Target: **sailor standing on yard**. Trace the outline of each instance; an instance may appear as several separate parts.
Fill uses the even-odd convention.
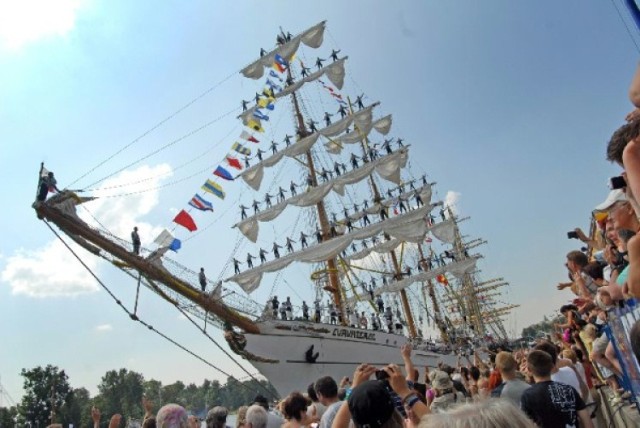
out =
[[[284,304],[286,311],[286,319],[291,320],[293,320],[292,309],[292,304],[290,300],[290,297],[287,297],[286,301]]]
[[[277,319],[279,304],[279,302],[277,296],[274,296],[272,300],[271,299],[272,307],[272,313],[274,318]]]
[[[286,302],[282,302],[284,303],[280,304],[280,309],[279,309],[281,317],[282,320],[286,320],[287,318]]]
[[[308,321],[309,319],[309,308],[305,301],[303,301],[302,306],[303,318]]]
[[[134,226],[131,236],[133,247],[133,253],[137,255],[141,254],[140,253],[141,241],[138,232],[138,228]]]
[[[207,280],[206,277],[204,270],[205,269],[201,267],[199,274],[199,282],[203,293],[205,292]]]
[[[314,317],[314,321],[317,323],[321,322],[321,305],[320,300],[315,300],[314,305],[315,312]]]

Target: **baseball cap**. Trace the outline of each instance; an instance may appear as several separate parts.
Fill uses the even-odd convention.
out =
[[[353,389],[348,400],[348,404],[354,424],[358,428],[365,426],[369,428],[379,428],[392,417],[394,406],[391,396],[385,387],[383,382],[376,380],[370,380],[359,385]]]
[[[623,189],[616,189],[611,191],[605,200],[600,204],[595,207],[594,211],[605,211],[609,209],[617,202],[622,202],[627,201],[626,195]]]

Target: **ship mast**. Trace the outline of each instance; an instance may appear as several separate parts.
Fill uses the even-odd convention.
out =
[[[347,325],[348,322],[342,300],[342,290],[339,279],[337,265],[335,257],[326,261],[328,274],[329,283],[323,288],[332,294],[334,303],[339,312],[342,325]],[[291,95],[293,100],[294,114],[298,129],[299,139],[304,138],[310,134],[306,128],[295,90]],[[328,239],[330,236],[330,227],[323,200],[320,200],[316,205],[317,212],[323,239]],[[316,172],[310,148],[305,154],[307,161],[306,165],[314,187],[318,185]],[[289,79],[292,79],[291,66],[287,70]]]
[[[435,322],[441,334],[441,338],[445,343],[449,343],[449,337],[443,322],[442,322],[440,309],[438,301],[436,297],[434,284],[432,280],[427,280],[427,291],[430,297],[433,306],[434,316]],[[420,258],[419,262],[425,271],[429,269],[425,259],[423,250],[421,245],[418,245],[418,247]]]
[[[406,290],[403,289],[399,292],[403,308],[406,319],[410,337],[413,338],[417,337],[417,333],[414,320],[407,296]],[[402,278],[403,273],[394,249],[389,252],[395,273],[395,276],[398,280]],[[360,132],[363,137],[361,141],[361,146],[363,150],[363,156],[367,156],[369,140],[367,135],[364,133],[354,124],[357,132]],[[373,194],[374,202],[380,202],[382,199],[376,184],[374,183],[373,175],[369,177],[370,184]],[[353,114],[353,107],[350,98],[348,98],[350,113]]]

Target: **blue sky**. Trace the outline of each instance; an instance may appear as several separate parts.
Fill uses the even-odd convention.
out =
[[[294,34],[327,18],[325,42],[316,52],[305,47],[298,56],[310,62],[337,47],[349,56],[344,94],[353,97],[365,91],[368,102],[381,101],[380,114],[394,114],[393,134],[412,144],[411,168],[416,176],[426,172],[436,182],[440,199],[449,191],[458,192],[457,210],[471,219],[462,224],[464,233],[488,240],[480,266],[483,278],[503,277],[512,284],[505,299],[523,305],[509,324],[520,329],[551,312],[570,297],[555,291],[555,283],[565,279],[563,255],[577,244],[566,239],[566,232],[576,226],[588,227],[589,211],[607,195],[606,179],[619,171],[604,160],[605,143],[631,108],[626,92],[639,55],[611,2],[547,2],[323,1],[300,7],[297,2],[229,3],[196,1],[187,3],[67,1],[51,11],[35,0],[21,7],[0,5],[0,115],[1,167],[5,183],[0,266],[1,381],[15,400],[21,396],[20,368],[50,363],[66,368],[74,386],[87,386],[93,393],[102,373],[124,366],[165,382],[197,382],[217,376],[209,368],[131,322],[75,263],[52,244],[53,236],[30,209],[41,160],[56,173],[60,185],[67,185],[216,83],[225,81],[201,100],[76,184],[81,188],[237,107],[254,93],[258,83],[240,77],[236,72],[256,57],[260,47],[270,48],[280,25]],[[242,129],[232,113],[195,135],[128,169],[119,182],[164,175],[138,187],[145,189],[183,179],[221,159]],[[91,207],[124,238],[134,224],[139,225],[147,242],[174,217],[209,174],[205,172],[178,184],[132,197],[103,199]],[[212,278],[221,271],[237,234],[229,228],[236,221],[235,204],[254,198],[243,183],[231,184],[226,201],[216,201],[215,225],[186,244],[175,259],[192,269],[204,265]],[[171,308],[145,292],[140,307],[145,319],[227,370],[239,373]],[[109,266],[92,261],[94,268],[123,300],[132,302],[135,288]],[[308,89],[304,94],[317,121],[324,109],[337,109],[326,97],[312,105],[317,89]],[[281,138],[290,128],[284,107],[264,138]],[[287,287],[280,293],[309,299],[310,287]],[[308,278],[308,267],[295,267],[291,278]],[[267,246],[275,232],[266,228],[259,244]],[[203,226],[212,222],[201,215],[195,219]],[[195,158],[194,163],[178,171],[174,168]],[[264,300],[270,289],[253,296]]]

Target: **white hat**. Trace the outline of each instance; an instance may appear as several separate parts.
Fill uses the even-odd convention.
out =
[[[617,202],[626,202],[627,198],[625,193],[623,189],[615,189],[610,192],[605,201],[595,207],[594,211],[605,211],[609,209]]]

